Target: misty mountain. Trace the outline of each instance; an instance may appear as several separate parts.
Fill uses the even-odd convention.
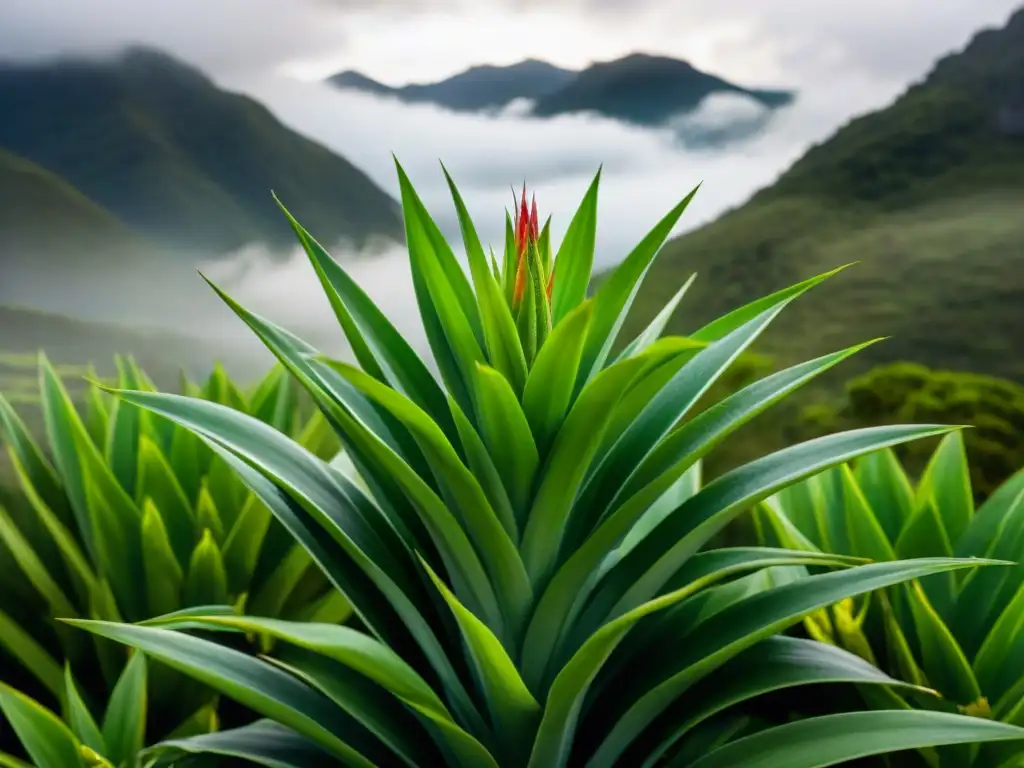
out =
[[[5,239],[31,242],[36,231],[48,229],[51,239],[64,231],[64,214],[81,235],[125,241],[126,231],[164,250],[210,257],[255,241],[279,248],[294,243],[293,234],[270,196],[272,189],[302,222],[327,242],[346,239],[360,246],[375,237],[402,239],[402,228],[398,204],[348,161],[286,127],[262,105],[247,97],[223,90],[201,72],[166,55],[146,49],[132,49],[109,59],[73,59],[0,65],[0,148],[7,153],[0,165],[0,186],[7,198],[30,179],[41,204],[20,203],[23,216],[3,212]],[[0,254],[5,263],[12,258],[8,246]]]
[[[534,102],[530,113],[537,117],[549,117],[562,114],[590,112],[637,125],[654,126],[663,124],[673,117],[693,111],[711,94],[733,94],[747,98],[770,110],[792,102],[793,93],[788,91],[747,89],[696,69],[686,62],[671,58],[641,54],[633,54],[616,60],[594,64],[581,71],[562,69],[541,61],[527,60],[508,67],[478,66],[439,82],[391,87],[350,69],[327,79],[334,86],[395,98],[407,103],[431,103],[454,111],[477,112],[503,107],[520,98]]]
[[[930,73],[886,108],[852,120],[821,144],[812,148],[773,184],[714,222],[669,243],[643,285],[624,334],[638,333],[692,272],[699,275],[668,331],[690,333],[703,322],[767,293],[847,263],[859,262],[787,307],[764,339],[762,349],[788,364],[874,337],[893,336],[857,354],[841,371],[844,377],[877,363],[911,359],[933,367],[979,372],[1024,381],[1024,195],[1024,8],[1002,28],[981,32],[961,51],[941,59]]]
[[[577,73],[542,61],[528,59],[510,66],[476,66],[439,82],[390,87],[353,70],[342,72],[328,78],[328,82],[337,87],[358,90],[382,96],[391,96],[407,103],[431,103],[453,111],[476,112],[503,107],[517,99],[528,99],[532,101],[566,86],[576,78]]]
[[[83,312],[109,315],[132,305],[142,308],[146,315],[161,302],[167,303],[172,286],[195,286],[198,278],[189,263],[146,240],[108,210],[95,203],[62,178],[31,161],[0,150],[0,304],[11,302],[47,310],[77,314]]]

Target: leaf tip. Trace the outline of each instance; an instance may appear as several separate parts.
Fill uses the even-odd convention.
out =
[[[105,384],[97,377],[88,375],[82,377],[82,380],[88,384],[101,390],[110,393],[115,390],[109,386]]]

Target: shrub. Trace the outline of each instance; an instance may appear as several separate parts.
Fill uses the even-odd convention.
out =
[[[667,754],[680,766],[819,766],[896,749],[1023,737],[1022,728],[948,713],[906,710],[834,713],[780,725],[778,718],[747,718],[745,705],[767,692],[827,681],[901,685],[848,653],[826,644],[780,636],[781,631],[832,603],[910,579],[973,567],[978,561],[950,558],[857,565],[847,558],[792,550],[747,548],[699,551],[712,535],[750,505],[800,479],[874,449],[945,431],[945,426],[890,426],[829,436],[759,459],[699,488],[699,460],[719,439],[857,350],[844,350],[758,380],[691,420],[683,420],[700,397],[787,304],[828,276],[820,276],[735,311],[685,338],[643,332],[617,356],[610,354],[637,285],[691,197],[662,219],[590,301],[585,300],[595,248],[597,181],[590,187],[556,254],[524,198],[516,220],[508,219],[503,266],[487,258],[459,195],[451,185],[469,259],[472,284],[399,167],[410,264],[420,310],[442,385],[343,269],[296,222],[292,222],[362,367],[327,359],[296,337],[223,297],[309,391],[340,437],[367,490],[259,420],[215,403],[167,394],[121,391],[118,397],[201,435],[304,547],[349,600],[364,628],[241,616],[201,608],[139,624],[74,620],[97,636],[126,643],[244,703],[267,718],[245,728],[167,742],[152,752],[160,765],[198,752],[243,757],[265,765],[558,766],[648,765]],[[259,659],[190,633],[198,629],[255,633],[281,640],[272,658]],[[828,566],[829,572],[792,582],[787,568],[805,564]],[[72,755],[81,735],[64,728],[59,742]]]
[[[802,414],[800,437],[815,436],[834,429],[898,423],[955,423],[973,427],[964,433],[974,493],[980,503],[1024,464],[1024,388],[1011,381],[978,374],[935,370],[914,363],[897,363],[876,368],[848,382],[844,403],[837,405],[819,404],[807,407]],[[934,444],[923,441],[899,446],[897,453],[910,471],[918,475],[927,461]]]

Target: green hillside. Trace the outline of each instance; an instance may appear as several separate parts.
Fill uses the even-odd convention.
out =
[[[711,224],[667,244],[638,297],[625,333],[637,332],[693,271],[699,275],[670,329],[683,334],[709,318],[766,293],[844,263],[860,262],[790,306],[765,337],[761,349],[785,364],[875,336],[894,337],[859,354],[836,375],[849,375],[876,364],[902,359],[1024,381],[1024,111],[1024,9],[1002,29],[980,33],[963,52],[943,59],[928,77],[887,108],[852,121],[824,143],[809,150],[778,182]]]
[[[94,254],[99,260],[118,252],[146,250],[148,246],[108,211],[95,204],[67,182],[36,164],[0,149],[0,252],[5,269],[32,266],[33,255],[41,253],[60,254],[72,248],[79,252]]]
[[[208,256],[258,240],[274,246],[291,246],[294,237],[269,195],[272,188],[306,225],[327,241],[346,238],[360,245],[376,235],[400,240],[402,231],[397,204],[359,169],[326,148],[288,129],[262,105],[247,97],[222,90],[200,72],[160,53],[138,49],[109,60],[60,60],[41,63],[0,65],[0,147],[56,175],[135,232],[158,245]],[[13,223],[22,238],[41,227],[62,231],[64,221],[35,206]]]

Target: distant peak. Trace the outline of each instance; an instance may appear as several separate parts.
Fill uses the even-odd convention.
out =
[[[556,69],[565,69],[541,59],[531,57],[522,60],[507,68],[533,68]]]
[[[117,58],[123,61],[134,61],[154,63],[169,65],[180,65],[181,62],[168,53],[152,47],[142,44],[129,44],[121,50]]]
[[[521,73],[525,71],[530,72],[575,72],[575,70],[568,70],[543,60],[535,58],[527,58],[511,64],[479,64],[473,65],[464,70],[460,74],[490,71],[515,72]]]
[[[334,74],[330,76],[330,80],[352,80],[371,81],[374,79],[356,69],[348,69]]]
[[[680,70],[693,70],[697,69],[687,61],[665,55],[659,55],[640,52],[635,52],[615,59],[596,62],[591,66],[597,67],[648,68],[657,67],[661,68],[670,67]]]
[[[349,69],[332,75],[327,78],[327,82],[339,87],[350,87],[380,93],[392,91],[391,87],[372,78],[357,70]]]
[[[688,63],[680,59],[664,55],[646,53],[642,52],[633,52],[617,59],[614,61],[672,61],[678,63]]]
[[[34,60],[30,62],[0,62],[0,66],[10,69],[89,71],[111,71],[169,78],[175,78],[178,82],[209,83],[209,78],[198,68],[161,50],[143,44],[130,44],[121,48],[99,52],[71,52],[45,59]]]
[[[115,65],[131,74],[162,78],[182,83],[211,84],[210,79],[201,69],[158,49],[143,45],[130,45],[122,50],[114,61]]]

